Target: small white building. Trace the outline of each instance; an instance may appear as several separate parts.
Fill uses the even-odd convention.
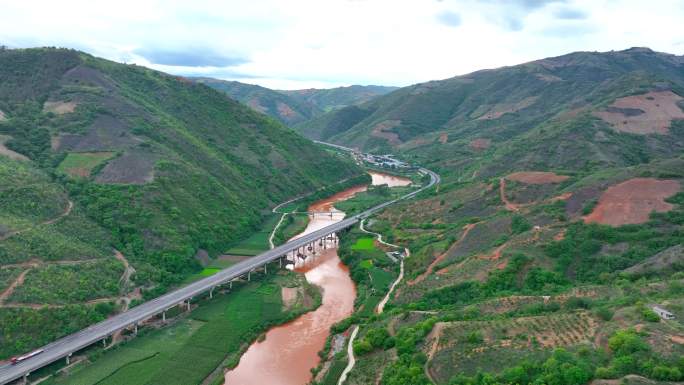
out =
[[[653,306],[652,309],[655,313],[659,315],[662,319],[666,320],[670,320],[675,318],[674,314],[658,306]]]

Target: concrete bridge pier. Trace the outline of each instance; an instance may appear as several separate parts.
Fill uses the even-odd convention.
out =
[[[213,295],[214,287],[212,287],[209,292],[209,298],[212,299],[213,297]]]
[[[165,324],[166,320],[166,311],[163,311],[162,314],[162,322],[164,322]]]
[[[134,334],[137,335],[138,333],[138,325],[137,321],[134,325]]]
[[[71,357],[73,353],[69,353],[65,358],[66,360],[66,364],[67,366],[70,365],[70,357]]]

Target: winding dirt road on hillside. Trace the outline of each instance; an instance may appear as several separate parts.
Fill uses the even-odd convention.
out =
[[[460,238],[449,247],[446,252],[441,254],[430,264],[425,272],[417,277],[413,280],[406,283],[410,286],[412,286],[423,281],[426,277],[430,275],[434,269],[448,254],[450,250],[462,242],[468,234],[479,222],[475,223],[468,224],[463,227],[463,232]]]
[[[123,254],[119,251],[115,249],[115,258],[121,262],[124,266],[124,271],[120,279],[120,285],[123,292],[127,292],[127,289],[130,284],[130,278],[136,271],[130,264]]]
[[[128,290],[131,283],[130,278],[136,271],[130,264],[126,257],[118,250],[114,249],[116,259],[122,262],[124,266],[124,271],[120,279],[120,285],[122,296],[115,299],[122,304],[120,312],[124,312],[128,310],[133,299],[138,299],[142,298],[140,288],[136,288],[135,290]],[[123,337],[123,330],[119,330],[112,335],[112,342],[106,347],[109,348],[115,345],[121,341]]]
[[[19,275],[9,287],[3,291],[0,295],[0,306],[4,306],[5,301],[13,294],[15,288],[23,284],[26,274],[32,269],[27,269],[20,273]]]
[[[26,276],[32,269],[50,265],[60,265],[65,266],[82,264],[101,260],[101,258],[90,258],[92,259],[57,261],[45,262],[38,260],[33,260],[21,263],[2,266],[2,269],[17,267],[22,267],[27,269],[22,271],[12,284],[0,294],[0,308],[29,308],[33,309],[50,308],[61,308],[68,305],[61,305],[37,303],[6,303],[16,289],[24,283]],[[125,267],[119,282],[124,294],[128,292],[127,288],[130,284],[130,279],[135,270],[129,263],[127,259],[117,250],[115,250],[115,256]],[[132,292],[119,297],[108,297],[98,298],[83,302],[81,304],[91,305],[101,303],[117,301],[122,301],[124,304],[124,311],[126,311],[132,299],[140,296],[139,292]]]
[[[505,192],[506,186],[506,182],[505,178],[502,177],[499,184],[500,196],[501,201],[503,202],[507,210],[510,211],[516,212],[520,210],[520,205],[513,203],[507,199]]]
[[[43,225],[48,225],[53,224],[70,214],[73,208],[73,202],[70,200],[68,200],[67,206],[63,213],[62,213],[56,217],[33,226],[23,229],[12,231],[0,236],[0,241],[3,241],[11,237],[30,230],[36,227]]]
[[[444,328],[447,323],[443,322],[436,322],[431,332],[427,336],[426,340],[432,340],[432,344],[429,351],[427,355],[427,359],[424,366],[424,371],[426,375],[433,383],[437,383],[430,372],[429,365],[431,361],[437,352],[441,335]]]

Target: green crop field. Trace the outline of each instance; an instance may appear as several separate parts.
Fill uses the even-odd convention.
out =
[[[252,234],[252,235],[229,248],[225,253],[232,255],[241,255],[252,256],[257,255],[269,249],[269,245],[268,240],[271,232],[280,219],[280,215],[271,214],[263,223],[259,231]]]
[[[376,290],[383,293],[388,290],[389,287],[395,278],[393,274],[385,270],[375,267],[368,270],[371,276],[371,286]]]
[[[341,354],[336,355],[322,382],[322,385],[336,385],[338,381],[348,362],[347,360],[346,351]]]
[[[364,237],[366,238],[361,238],[357,239],[356,243],[351,247],[352,249],[357,251],[364,250],[372,250],[375,248],[374,243],[374,238],[368,237]]]
[[[174,353],[182,347],[187,341],[205,322],[189,319],[168,328],[153,331],[113,350],[100,357],[92,364],[79,367],[69,376],[57,377],[51,384],[68,384],[79,385],[127,383],[136,384],[144,384],[154,373],[151,368],[158,368]],[[134,382],[125,382],[135,378]]]
[[[309,222],[308,215],[304,214],[298,214],[294,215],[288,215],[283,222],[276,233],[274,241],[276,245],[284,243],[291,238],[305,230]]]
[[[372,259],[368,259],[360,262],[359,266],[366,269],[369,269],[373,267],[373,261]]]
[[[59,164],[58,169],[60,171],[75,177],[88,177],[93,169],[107,160],[113,157],[115,153],[111,152],[86,152],[84,153],[68,153],[65,159]]]
[[[206,267],[208,268],[204,268],[200,273],[200,275],[205,276],[210,276],[220,271],[221,269],[222,268],[212,267]]]
[[[80,368],[68,376],[58,377],[47,382],[54,385],[69,384],[81,385],[108,384],[144,385],[148,384],[183,385],[199,384],[229,356],[236,364],[240,348],[250,342],[271,325],[283,322],[304,310],[296,309],[284,314],[279,286],[292,280],[288,277],[271,275],[263,280],[235,289],[232,293],[217,296],[203,303],[186,318],[169,327],[152,331],[137,338],[107,354],[101,356],[91,364]]]

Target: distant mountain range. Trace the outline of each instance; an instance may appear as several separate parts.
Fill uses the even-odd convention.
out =
[[[287,125],[293,126],[309,120],[326,112],[352,105],[366,102],[378,96],[383,95],[396,89],[396,87],[374,86],[363,86],[357,85],[327,89],[311,89],[287,91],[274,90],[259,86],[235,81],[228,81],[210,78],[190,78],[194,81],[205,84],[215,89],[225,93],[232,98],[241,102],[258,111],[277,119]]]
[[[498,69],[484,70],[461,76],[409,86],[360,104],[334,110],[297,126],[298,130],[306,136],[376,152],[404,152],[428,161],[446,163],[459,159],[488,176],[505,168],[512,169],[523,164],[579,169],[593,165],[628,165],[641,160],[679,154],[684,147],[684,133],[669,123],[683,117],[681,109],[684,92],[684,57],[656,52],[646,48],[634,48],[616,52],[579,52]],[[486,153],[488,164],[483,168],[479,161]],[[464,173],[475,171],[469,168]]]
[[[356,364],[349,377],[350,383],[470,385],[501,384],[545,384],[672,383],[684,380],[684,333],[680,321],[663,318],[681,317],[684,301],[681,288],[684,266],[684,66],[684,57],[638,48],[615,52],[581,52],[404,87],[364,103],[334,110],[294,127],[306,136],[376,153],[391,153],[441,174],[439,188],[383,210],[368,227],[390,242],[410,249],[410,257],[403,260],[403,278],[390,298],[390,314],[363,316],[365,308],[353,317],[360,330],[354,343]],[[345,238],[341,253],[360,289],[368,272],[369,253],[356,253],[353,245],[368,234],[353,233]],[[369,295],[355,300],[367,306],[378,302]],[[624,349],[625,341],[640,348]],[[343,359],[330,364],[344,366]]]

